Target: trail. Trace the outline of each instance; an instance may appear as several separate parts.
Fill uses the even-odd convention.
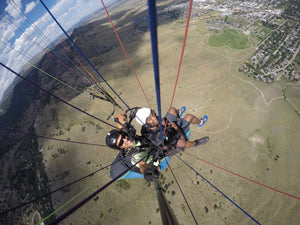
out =
[[[293,110],[300,116],[300,110],[298,110],[296,106],[286,97],[284,95],[285,90],[287,89],[289,85],[295,86],[299,85],[299,83],[295,84],[291,84],[291,83],[286,84],[281,93],[281,96],[274,97],[272,98],[268,101],[263,91],[258,87],[250,80],[250,81],[244,79],[244,78],[237,76],[232,73],[231,74],[232,65],[232,61],[241,62],[245,61],[248,57],[249,58],[252,53],[251,50],[249,53],[244,55],[245,56],[239,59],[235,59],[231,57],[226,54],[225,53],[225,57],[229,60],[228,70],[227,71],[229,75],[236,79],[240,81],[248,84],[254,88],[260,95],[266,107],[269,108],[272,103],[277,100],[283,100],[285,99]],[[200,44],[201,43],[202,47],[208,48],[212,48],[206,44],[207,40],[206,39],[211,35],[208,33],[202,37]],[[286,66],[282,68],[278,69],[278,71],[283,69],[289,65],[292,60],[293,59],[294,59],[300,50],[300,48],[298,48],[296,52],[296,54],[294,54],[292,58]],[[228,124],[230,127],[230,125],[232,118],[230,118],[229,122],[226,127],[221,130],[225,130],[228,129]],[[249,49],[256,49],[261,43],[258,44],[258,45],[250,47]],[[224,56],[221,53],[215,52],[221,56]],[[216,131],[217,134],[220,131]]]
[[[42,219],[40,213],[37,211],[35,211],[32,217],[31,224],[32,225],[36,224],[34,222],[35,215],[38,215],[39,219],[38,221],[40,222]],[[41,225],[45,224],[43,222],[42,221]]]
[[[262,90],[260,89],[250,81],[248,81],[236,76],[231,73],[230,72],[231,67],[232,63],[232,59],[230,57],[226,57],[229,59],[229,64],[228,71],[229,75],[243,82],[248,84],[258,91],[262,97],[263,100],[265,105],[268,107],[272,104],[273,101],[280,99],[284,99],[283,93],[283,91],[281,96],[274,97],[268,101],[267,100]]]
[[[248,51],[250,52],[246,54],[241,58],[239,59],[235,59],[225,54],[225,57],[229,60],[228,71],[227,69],[228,74],[238,80],[248,84],[258,91],[258,92],[261,96],[265,105],[268,107],[276,100],[284,99],[283,91],[281,96],[274,97],[268,101],[267,100],[263,92],[263,91],[250,81],[248,81],[231,73],[232,65],[232,61],[241,62],[245,61],[248,58],[252,55],[252,51]],[[206,48],[215,49],[207,45],[207,39],[210,36],[209,31],[207,31],[208,33],[204,35],[200,42],[201,46]],[[259,45],[257,45],[249,48],[248,49],[252,50],[256,49]],[[216,53],[223,57],[224,57],[224,55],[216,51]],[[228,48],[226,45],[225,48]]]
[[[288,88],[288,86],[298,86],[300,85],[299,83],[293,84],[289,84],[291,83],[287,84],[286,84],[282,92],[284,97],[286,97],[283,99],[285,99],[293,110],[300,116],[300,110],[298,109],[297,108],[288,98],[289,97],[285,96],[285,92]]]
[[[230,128],[233,118],[233,114],[238,110],[233,110],[230,115],[230,117],[228,121],[226,126],[218,130],[214,131],[206,131],[208,130],[202,131],[200,129],[199,133],[212,134],[217,134],[223,132],[228,129]]]

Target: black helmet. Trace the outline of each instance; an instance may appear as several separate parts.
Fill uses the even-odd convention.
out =
[[[107,134],[106,139],[106,145],[111,148],[116,149],[120,150],[118,149],[121,149],[115,144],[117,144],[117,140],[119,136],[121,133],[120,131],[116,130],[112,130]]]

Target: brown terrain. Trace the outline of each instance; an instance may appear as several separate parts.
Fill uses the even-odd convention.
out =
[[[210,34],[206,27],[206,20],[195,16],[190,23],[188,37],[173,106],[179,108],[183,105],[187,107],[187,112],[199,116],[208,115],[209,119],[203,128],[191,127],[192,133],[191,140],[206,136],[211,137],[208,144],[187,150],[179,156],[253,217],[261,224],[278,225],[287,224],[298,225],[300,205],[299,201],[280,194],[235,176],[208,163],[210,163],[286,193],[300,197],[299,170],[299,132],[300,122],[298,113],[300,109],[299,86],[283,80],[272,84],[267,84],[250,79],[238,71],[239,66],[254,52],[257,42],[250,37],[251,48],[239,50],[223,47],[214,48],[207,45]],[[123,180],[114,183],[66,219],[60,224],[161,224],[161,220],[154,185],[142,180]],[[163,171],[162,185],[166,190],[166,196],[180,224],[196,224],[176,184],[177,179],[199,224],[225,224],[216,212],[220,214],[227,224],[255,224],[252,220],[175,157],[173,157],[170,165],[176,177],[176,180],[168,168]],[[76,42],[112,87],[129,106],[148,106],[136,79],[132,72],[107,20],[100,18],[74,30],[72,34]],[[68,143],[39,138],[34,148],[39,150],[43,169],[46,173],[48,190],[53,190],[110,164],[118,153],[108,148]],[[36,134],[60,139],[101,144],[105,144],[105,136],[112,128],[52,98],[47,98],[40,92],[41,98],[36,100],[38,106],[26,111],[27,127],[31,127],[34,120]],[[150,35],[147,29],[147,7],[145,2],[132,0],[111,9],[110,13],[129,56],[152,107],[157,109],[151,53]],[[159,2],[160,22],[158,33],[162,111],[163,115],[169,108],[175,82],[185,29],[185,16],[178,16],[173,10],[165,10],[170,2]],[[39,222],[39,213],[44,219],[53,210],[57,210],[57,217],[111,180],[108,168],[51,196],[52,206],[44,207],[34,205],[17,213],[29,213],[22,219],[32,224]],[[89,92],[98,93],[93,85],[79,95],[54,83],[51,91],[88,113],[105,120],[113,110],[112,104],[90,97]],[[4,172],[9,171],[16,145],[2,157]],[[71,84],[80,90],[85,86],[77,79],[71,79]],[[115,97],[116,101],[125,109],[126,107]],[[113,95],[106,86],[102,81],[103,87]],[[66,72],[61,77],[72,76]],[[24,186],[23,195],[29,189]],[[18,204],[16,198],[11,206]],[[114,124],[112,118],[106,122]],[[134,122],[135,127],[139,130],[139,125]]]

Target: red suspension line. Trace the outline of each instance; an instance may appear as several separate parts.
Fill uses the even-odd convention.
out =
[[[214,164],[204,160],[198,157],[186,152],[183,152],[186,154],[195,158],[212,166],[222,170],[233,175],[248,181],[256,184],[260,186],[273,191],[286,196],[290,198],[292,198],[296,200],[300,200],[300,198],[286,193],[280,191],[273,188],[257,182],[255,181],[240,175],[223,168]]]
[[[187,37],[188,30],[190,18],[192,7],[193,0],[190,0],[189,6],[189,10],[187,19],[185,32],[183,44],[180,59],[177,74],[175,83],[173,92],[169,109],[171,109],[173,102],[177,85],[179,77],[181,66],[183,58],[184,51]],[[168,113],[167,116],[167,121],[168,121],[170,113]],[[164,128],[164,132],[165,132],[167,124],[167,122]]]
[[[181,168],[181,169],[185,174],[188,178],[193,184],[197,190],[202,196],[209,205],[216,213],[221,220],[222,220],[225,225],[227,225],[227,224],[223,218],[219,213],[213,206],[206,196],[203,193],[200,189],[196,184],[194,184],[192,179],[188,174],[184,168]],[[175,158],[174,158],[177,164],[178,165],[179,165],[178,160]]]
[[[32,40],[30,36],[28,35],[18,27],[11,21],[8,18],[4,17],[4,19],[5,19],[12,25],[17,29],[20,34],[24,34],[24,35],[27,39],[27,40],[31,41]],[[72,68],[70,67],[64,63],[57,57],[50,52],[48,51],[47,50],[45,54],[49,56],[54,60],[56,60],[65,67],[69,70]],[[44,47],[39,43],[37,41],[33,41],[33,43],[34,45],[39,47],[42,51],[43,50],[46,48]],[[82,71],[75,65],[74,64],[71,60],[70,62],[76,67],[77,67],[77,68],[82,74]],[[65,54],[61,52],[66,58],[70,60]],[[86,78],[91,84],[92,82]],[[73,68],[72,70],[74,70]]]
[[[34,57],[26,55],[25,53],[20,51],[16,49],[14,49],[10,47],[11,50],[15,51],[20,55],[24,56],[24,59],[22,58],[23,61],[28,63],[29,64],[34,68],[38,70],[42,73],[51,78],[57,81],[63,85],[70,88],[75,91],[79,93],[84,93],[84,92],[73,87],[69,85],[65,82],[48,73],[40,68],[36,66],[32,63],[29,61]],[[0,41],[0,44],[3,46],[7,46],[7,43],[5,43],[2,41]],[[25,60],[25,58],[28,58],[28,61]],[[81,79],[84,81],[87,81],[85,80]]]
[[[87,69],[80,61],[78,58],[67,45],[64,40],[63,42],[62,40],[63,45],[67,51],[68,52],[69,52],[80,65],[85,71],[92,79],[95,82],[93,83],[97,83],[97,80],[95,78]],[[72,64],[74,65],[73,62]]]
[[[180,72],[183,56],[186,42],[188,30],[189,24],[191,13],[193,0],[190,0],[189,6],[189,10],[187,20],[186,26],[184,39],[182,48],[181,55],[178,68],[175,84],[172,97],[170,105],[170,109],[172,106],[174,98],[177,85]]]
[[[136,78],[143,93],[148,104],[150,108],[152,108],[150,103],[141,84],[140,80],[138,78],[136,73],[130,60],[126,51],[118,34],[116,29],[108,12],[103,1],[104,0],[100,0],[106,13],[109,20],[112,26],[116,36],[121,46],[124,53],[131,68]]]
[[[26,22],[31,25],[33,25],[33,26],[41,36],[44,36],[40,29],[36,26],[32,20],[24,13],[23,13],[21,9],[19,9],[15,1],[13,0],[11,0],[13,4],[14,4],[16,9],[27,19]],[[46,42],[48,41],[44,42],[48,45],[50,42]],[[41,40],[45,41],[44,39]]]
[[[96,84],[97,82],[97,81],[94,77],[87,69],[79,60],[78,58],[72,51],[65,42],[65,41],[62,40],[60,43],[66,50],[68,54],[69,52],[74,58],[81,66],[92,79]],[[78,69],[83,75],[83,73],[80,67],[73,63],[71,59],[63,52],[60,49],[59,51]],[[39,33],[49,41],[48,37],[43,34],[38,27],[36,27],[30,18],[24,14],[26,17],[31,23],[39,32]],[[41,13],[39,16],[34,6],[34,12],[38,17],[42,15],[41,11],[39,12]],[[57,31],[51,27],[50,27],[52,31],[53,31],[58,35],[59,35]],[[36,4],[35,4],[37,7],[39,10],[39,6]],[[48,23],[50,23],[49,20],[48,18]],[[92,83],[94,82],[89,81]],[[26,0],[27,2],[28,4],[28,1]]]
[[[37,85],[25,77],[21,75],[12,69],[1,62],[0,61],[0,65],[17,76],[21,78],[33,86],[39,89],[49,95],[53,97],[71,107],[99,121],[116,129],[118,129],[116,126],[109,123],[93,115],[88,113],[81,109],[73,105],[57,96],[48,91],[41,87]]]

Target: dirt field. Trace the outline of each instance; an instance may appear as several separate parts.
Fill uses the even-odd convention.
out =
[[[185,105],[188,113],[200,116],[207,114],[209,119],[206,125],[200,129],[191,125],[191,140],[206,136],[210,137],[209,143],[204,146],[186,150],[187,154],[182,154],[181,158],[205,177],[261,224],[278,225],[286,224],[295,225],[299,223],[300,202],[264,188],[227,173],[197,159],[197,157],[263,184],[298,197],[300,188],[299,178],[300,172],[299,157],[300,120],[296,110],[300,110],[299,96],[300,92],[299,86],[292,86],[283,81],[272,84],[267,84],[251,80],[237,70],[239,66],[255,50],[255,45],[245,50],[236,50],[225,47],[212,48],[206,45],[209,34],[206,28],[205,21],[198,18],[191,21],[183,62],[173,105],[178,108]],[[127,180],[130,185],[129,190],[119,189],[117,184],[113,184],[75,213],[65,220],[62,224],[120,224],[124,225],[141,224],[161,224],[161,220],[153,184],[149,185],[143,180]],[[40,144],[44,146],[44,156],[48,175],[51,180],[52,189],[84,176],[112,162],[117,153],[107,148],[40,140]],[[213,208],[224,218],[227,224],[255,224],[248,217],[212,188],[179,160],[173,157],[170,165],[182,189],[199,224],[224,224]],[[93,143],[105,144],[105,134],[113,128],[59,103],[48,107],[41,115],[40,122],[50,117],[50,108],[54,108],[57,112],[60,129],[56,129],[51,121],[39,125],[36,132],[42,135],[56,134],[57,138]],[[185,26],[185,21],[178,21],[158,27],[162,111],[163,115],[169,107],[177,72]],[[125,46],[133,65],[153,108],[156,109],[156,99],[153,74],[149,32],[145,34],[138,48],[132,53],[133,46]],[[85,188],[90,188],[59,212],[62,212],[109,181],[109,170],[105,170],[75,185],[68,191],[53,195],[54,208],[58,208]],[[121,70],[116,72],[121,78],[108,81],[130,107],[147,105],[135,77],[131,74],[122,76]],[[166,195],[181,225],[195,224],[169,169],[162,172],[166,179],[164,185],[169,183]],[[90,96],[83,94],[69,102],[93,115],[105,120],[112,110],[111,104],[96,100],[92,100]],[[102,73],[115,68],[129,67],[127,62],[120,49],[115,49],[110,56],[115,60],[102,69]],[[283,98],[283,91],[287,85],[287,100]],[[212,209],[201,194],[205,195],[212,205]],[[70,175],[64,177],[65,171],[69,171]],[[170,194],[175,190],[175,195]]]

